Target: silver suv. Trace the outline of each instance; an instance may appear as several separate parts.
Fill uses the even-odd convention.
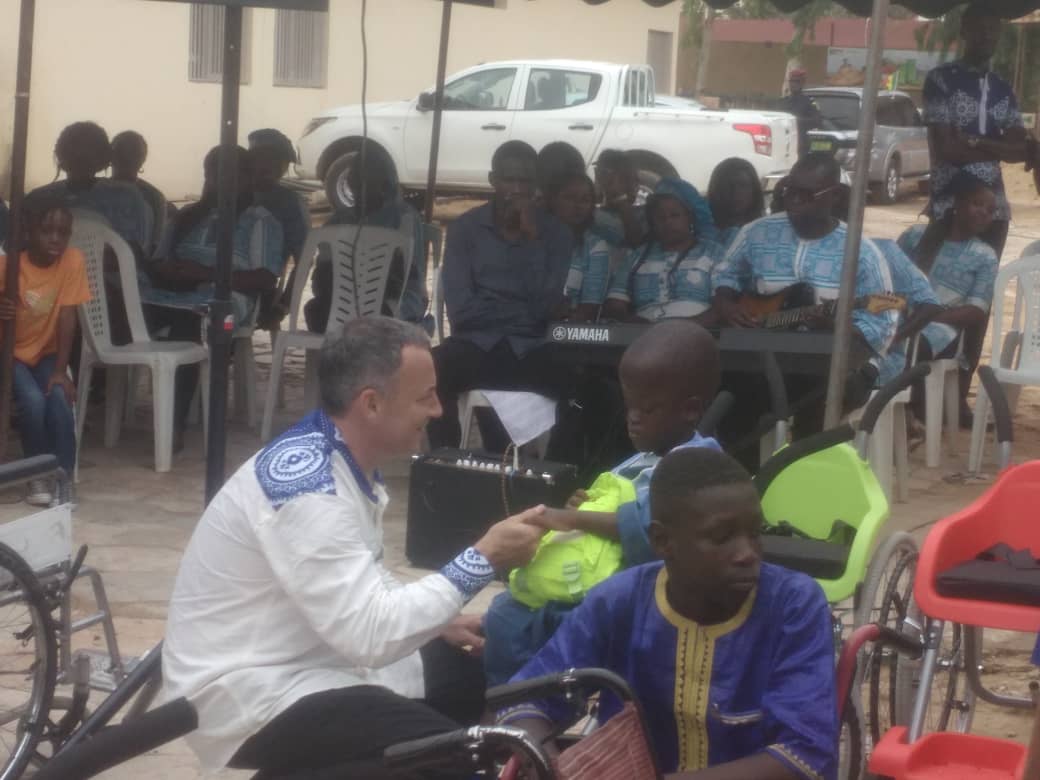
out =
[[[890,204],[896,202],[903,180],[927,180],[931,167],[927,131],[920,113],[907,93],[896,91],[881,91],[878,96],[875,131],[869,174],[870,187],[879,203]],[[845,170],[851,174],[854,166],[863,88],[839,87],[821,87],[804,90],[815,101],[823,117],[823,126],[809,133],[810,151],[832,151]]]

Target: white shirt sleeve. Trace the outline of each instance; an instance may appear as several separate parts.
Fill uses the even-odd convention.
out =
[[[363,536],[364,513],[343,498],[325,495],[305,495],[290,502],[257,528],[257,537],[277,580],[315,631],[350,663],[367,668],[380,668],[404,658],[419,649],[459,613],[465,596],[442,574],[432,574],[405,586],[387,577],[384,569],[375,559]]]

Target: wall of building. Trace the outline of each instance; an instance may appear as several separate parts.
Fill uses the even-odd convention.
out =
[[[712,45],[704,91],[709,95],[740,99],[764,96],[770,98],[779,97],[784,86],[784,78],[788,59],[784,44],[717,42]],[[810,85],[823,84],[826,76],[827,47],[805,46],[799,59],[808,72],[807,81]]]
[[[191,82],[188,78],[189,10],[188,4],[129,0],[39,0],[37,13],[28,174],[29,187],[54,179],[53,144],[63,125],[86,118],[99,122],[112,134],[130,127],[144,134],[151,147],[144,174],[174,199],[199,192],[202,156],[219,138],[220,84]],[[679,2],[660,9],[625,0],[593,6],[571,0],[500,0],[498,8],[485,8],[455,2],[448,73],[481,62],[507,58],[556,57],[646,63],[648,30],[672,32],[678,40]],[[327,108],[361,100],[360,0],[330,0],[328,82],[325,89],[273,87],[275,10],[250,9],[249,81],[241,91],[241,137],[256,127],[277,127],[294,139],[313,115]],[[434,0],[380,0],[368,3],[369,101],[411,97],[434,83],[442,4]],[[0,97],[11,106],[19,0],[0,0],[0,17],[13,22],[0,28]],[[9,161],[10,113],[0,124],[0,154]]]

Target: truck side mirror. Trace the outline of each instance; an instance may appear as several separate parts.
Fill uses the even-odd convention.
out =
[[[423,92],[418,96],[417,105],[417,109],[420,111],[432,111],[435,107],[435,98],[433,92]]]

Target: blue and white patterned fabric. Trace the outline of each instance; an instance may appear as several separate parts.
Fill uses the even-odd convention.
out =
[[[278,510],[295,499],[307,495],[337,495],[332,458],[336,452],[343,458],[362,493],[374,505],[380,504],[375,484],[383,485],[381,476],[376,472],[372,483],[357,463],[336,426],[324,411],[317,409],[265,447],[254,459],[254,475],[273,509]],[[489,561],[475,548],[467,548],[440,571],[468,601],[494,579],[494,571]]]
[[[960,61],[943,64],[930,71],[923,87],[924,118],[927,125],[944,125],[959,129],[966,134],[998,139],[1010,129],[1023,127],[1023,122],[1012,86],[995,73],[976,69]],[[931,181],[932,195],[929,207],[933,218],[940,218],[952,209],[954,200],[950,187],[957,172],[963,169],[989,185],[997,195],[996,219],[1002,221],[1010,220],[1010,207],[1005,193],[1000,161],[977,162],[959,166],[933,159]]]
[[[233,269],[239,271],[265,269],[278,278],[284,268],[283,235],[280,223],[265,208],[254,206],[246,209],[239,215],[234,234]],[[207,267],[215,267],[217,252],[217,211],[215,210],[191,229],[174,248],[170,246],[175,225],[171,225],[157,254],[161,258],[192,261]],[[148,277],[141,276],[141,298],[144,303],[180,307],[204,306],[214,297],[213,283],[203,283],[194,290],[184,292],[153,288]],[[255,308],[256,295],[232,291],[231,302],[236,326],[247,324]]]
[[[691,249],[683,252],[669,251],[655,243],[632,250],[618,268],[611,283],[607,298],[630,303],[635,314],[648,320],[655,321],[667,318],[694,317],[710,308],[712,295],[711,278],[712,268],[723,252],[715,242],[700,240]]]
[[[939,305],[940,303],[926,275],[919,269],[894,240],[888,239],[871,239],[885,257],[889,265],[893,285],[892,292],[906,299],[909,310],[921,305]],[[892,380],[905,369],[907,362],[907,344],[905,340],[893,344],[879,367],[879,383],[883,385]]]
[[[611,247],[609,242],[589,228],[574,248],[564,294],[570,303],[576,305],[588,304],[599,305],[603,303],[607,295],[610,273],[610,263]]]
[[[148,251],[152,246],[154,219],[152,211],[138,187],[131,183],[106,179],[97,179],[89,188],[73,190],[69,188],[67,179],[62,179],[34,190],[26,196],[25,209],[31,213],[38,203],[56,200],[73,209],[82,209],[99,214],[118,235],[139,251]]]
[[[843,222],[825,237],[817,240],[805,240],[798,236],[785,213],[762,218],[747,225],[738,235],[722,261],[716,265],[712,274],[712,291],[727,288],[738,291],[751,291],[761,294],[775,294],[796,283],[807,283],[814,288],[817,301],[837,299],[839,293],[847,228]],[[893,287],[888,264],[879,249],[868,240],[861,243],[855,290],[855,297],[889,293]],[[858,308],[852,315],[853,323],[878,356],[884,356],[898,327],[898,312],[893,310],[874,314]]]
[[[941,304],[948,306],[972,305],[988,313],[991,307],[999,261],[993,248],[977,237],[964,242],[945,241],[938,252],[931,269],[929,280]],[[957,331],[953,327],[939,323],[931,323],[921,331],[936,355],[942,352],[957,336]],[[905,231],[898,240],[900,248],[909,256],[914,253],[926,229],[924,225],[914,225]]]
[[[337,452],[342,456],[365,496],[372,502],[378,501],[374,487],[357,463],[335,425],[323,410],[317,410],[308,415],[261,450],[254,462],[254,471],[261,488],[273,507],[279,509],[294,498],[308,494],[336,495],[336,490],[332,470],[332,453]],[[375,481],[382,482],[377,472]]]
[[[730,248],[744,226],[736,225],[718,230],[717,241],[725,252]]]

